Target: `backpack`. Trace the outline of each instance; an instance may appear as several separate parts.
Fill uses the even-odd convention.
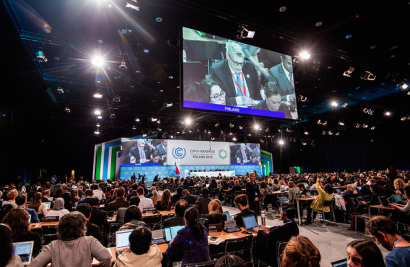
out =
[[[365,220],[362,218],[358,218],[357,221],[357,230],[360,231],[364,231],[365,229]],[[350,216],[351,224],[350,230],[355,230],[355,216],[360,215],[362,215],[361,214],[357,212],[353,212]]]

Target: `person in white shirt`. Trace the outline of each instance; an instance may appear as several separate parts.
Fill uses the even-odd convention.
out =
[[[140,199],[140,203],[138,207],[139,207],[140,211],[143,212],[143,209],[146,208],[154,208],[154,205],[152,200],[144,197],[144,189],[141,187],[140,186],[137,190],[137,195]]]
[[[53,216],[58,216],[59,218],[59,219],[66,214],[71,213],[66,209],[64,209],[64,199],[62,198],[58,198],[54,201],[53,208],[53,209],[48,212],[46,216],[46,217]]]
[[[99,199],[100,200],[105,199],[105,197],[103,191],[102,191],[98,189],[98,185],[93,185],[93,195]]]

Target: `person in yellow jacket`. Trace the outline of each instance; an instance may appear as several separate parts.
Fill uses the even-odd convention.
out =
[[[322,204],[325,199],[327,201],[332,200],[333,196],[333,186],[330,184],[325,184],[325,186],[323,186],[318,177],[316,184],[316,188],[318,192],[318,196],[312,203],[308,209],[307,219],[306,224],[310,224],[312,222],[311,219],[311,212],[313,209],[313,220],[315,219],[317,212],[315,211],[319,211],[330,212],[330,208],[327,206],[323,208],[322,209]]]

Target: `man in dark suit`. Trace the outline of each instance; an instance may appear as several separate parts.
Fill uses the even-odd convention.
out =
[[[86,236],[92,236],[98,240],[101,244],[103,241],[103,236],[101,231],[99,227],[94,223],[90,222],[90,219],[92,215],[92,209],[90,205],[86,203],[82,203],[77,206],[76,211],[82,213],[85,217],[87,221],[87,223],[86,228],[87,226]]]
[[[246,194],[242,194],[235,197],[234,202],[240,211],[240,213],[236,214],[234,218],[238,227],[244,227],[243,217],[247,216],[254,215],[257,222],[257,214],[255,211],[249,210],[248,205],[247,197]]]
[[[209,191],[206,187],[201,190],[201,194],[197,199],[195,203],[195,206],[201,214],[209,214],[208,205],[211,201],[211,200],[209,197]]]
[[[177,189],[177,193],[175,194],[171,197],[171,201],[172,203],[176,203],[177,201],[183,197],[182,190],[183,192],[182,188],[178,187]]]
[[[124,196],[125,192],[124,187],[119,187],[117,190],[117,196],[116,200],[113,201],[108,204],[108,206],[107,210],[110,211],[116,211],[121,207],[127,207],[129,206],[129,202],[125,200]]]
[[[164,227],[168,227],[180,225],[185,225],[184,215],[185,211],[188,207],[188,202],[186,201],[187,200],[181,199],[177,201],[175,205],[175,216],[164,220]]]
[[[130,201],[131,197],[136,196],[137,196],[137,192],[138,186],[137,184],[133,184],[131,187],[133,191],[127,195],[127,201]]]
[[[283,103],[281,99],[281,91],[275,82],[267,82],[264,87],[265,96],[266,96],[265,100],[254,106],[253,109],[258,109],[284,113],[284,118],[292,119],[288,106],[284,104]]]
[[[45,190],[42,196],[42,202],[52,202],[49,200],[50,194],[50,190]]]
[[[151,149],[149,145],[145,144],[145,141],[142,139],[138,139],[137,144],[137,146],[131,149],[130,154],[130,162],[133,163],[144,163],[150,160],[151,158]]]
[[[292,57],[287,55],[281,54],[280,58],[282,62],[275,66],[269,69],[269,81],[277,83],[281,91],[282,101],[288,101],[295,102],[295,88],[294,77],[293,72]]]
[[[155,151],[157,151],[158,152],[160,156],[164,156],[164,155],[166,156],[167,141],[168,140],[165,139],[161,140],[161,144],[160,144],[155,147]]]
[[[187,201],[189,205],[191,205],[195,204],[196,200],[197,200],[197,196],[195,195],[191,195],[187,189],[184,189],[182,193],[183,197],[180,198],[183,199]]]
[[[276,247],[278,242],[288,242],[292,236],[296,236],[299,235],[299,230],[297,225],[294,219],[296,215],[296,211],[291,204],[283,204],[281,210],[281,219],[283,220],[284,224],[280,226],[268,227],[261,225],[252,229],[254,232],[258,232],[256,245],[254,248],[254,252],[258,259],[262,260],[265,263],[270,266],[277,266],[277,258],[271,256],[271,251],[276,251]],[[264,231],[266,230],[270,231],[267,233]]]
[[[212,66],[210,71],[211,77],[222,85],[222,90],[225,91],[228,102],[234,103],[237,106],[251,106],[255,105],[254,100],[262,100],[261,93],[260,95],[261,85],[258,75],[253,63],[245,60],[245,55],[240,44],[230,40],[226,44],[226,59]]]
[[[89,189],[88,188],[85,192],[85,199],[84,199],[78,202],[80,203],[77,204],[85,203],[89,203],[90,200],[93,196],[93,190]]]
[[[363,178],[361,178],[360,181],[361,188],[360,189],[360,194],[363,198],[363,196],[368,196],[372,195],[372,193],[370,189],[370,185],[366,184],[366,180]]]
[[[238,149],[236,155],[237,163],[246,163],[250,161],[250,153],[249,149],[247,149],[245,144],[241,142],[240,149],[239,151]]]
[[[92,198],[91,200],[90,198],[89,204],[91,207],[91,217],[89,220],[89,222],[97,225],[98,226],[104,226],[104,231],[108,231],[108,227],[107,212],[99,209],[99,202],[98,198]]]

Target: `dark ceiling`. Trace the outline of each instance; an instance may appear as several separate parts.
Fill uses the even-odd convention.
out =
[[[301,50],[307,50],[313,55],[309,60],[295,64],[296,88],[299,95],[307,96],[308,101],[298,103],[301,129],[310,129],[319,135],[324,131],[353,129],[357,124],[380,125],[387,121],[401,123],[400,119],[409,113],[407,90],[397,89],[397,82],[406,81],[410,66],[408,43],[405,38],[410,26],[406,19],[410,8],[409,1],[380,2],[376,1],[293,1],[259,2],[202,0],[139,0],[138,4],[131,0],[128,2],[139,6],[139,11],[126,7],[126,1],[87,0],[45,1],[2,0],[15,25],[15,29],[5,29],[9,32],[17,30],[29,52],[13,51],[23,63],[32,61],[41,46],[49,62],[35,62],[37,68],[23,75],[22,79],[35,79],[34,71],[43,78],[41,100],[49,103],[54,117],[62,120],[73,121],[94,131],[97,122],[101,124],[103,130],[109,128],[128,129],[129,136],[160,129],[171,134],[181,133],[185,126],[180,123],[185,116],[191,116],[196,119],[195,131],[211,130],[213,135],[221,139],[220,130],[229,135],[230,131],[239,136],[247,136],[255,120],[269,130],[266,135],[275,135],[280,125],[291,125],[296,123],[265,118],[242,117],[180,109],[179,35],[180,27],[184,26],[231,39],[240,22],[257,31],[255,37],[243,42],[296,56]],[[90,61],[96,53],[103,55],[107,62],[102,71],[93,66]],[[375,81],[364,80],[359,77],[367,70],[376,75]],[[342,75],[350,66],[355,68],[351,78]],[[372,116],[361,112],[362,107],[376,110]],[[93,113],[97,109],[101,109],[103,118],[99,121]],[[315,124],[318,119],[329,121],[327,126]],[[92,98],[95,92],[101,92],[104,98],[98,99]],[[330,104],[336,100],[340,105],[333,109]],[[173,103],[172,107],[160,109],[166,103]],[[151,117],[159,118],[160,123],[150,121]],[[384,116],[385,111],[393,112],[391,117]],[[338,126],[339,120],[343,120],[345,127]],[[125,61],[127,69],[118,68]],[[344,103],[348,103],[348,109],[340,107]],[[116,96],[120,96],[120,102],[113,101]],[[58,87],[63,88],[64,93],[57,92]],[[66,107],[70,108],[71,113],[64,112]],[[286,11],[280,12],[282,6],[286,6]],[[213,126],[217,123],[221,123],[218,129]],[[244,126],[244,132],[239,129],[239,125]],[[137,130],[130,132],[134,124]],[[228,127],[229,123],[235,124],[233,128]],[[138,116],[141,122],[134,122]]]

